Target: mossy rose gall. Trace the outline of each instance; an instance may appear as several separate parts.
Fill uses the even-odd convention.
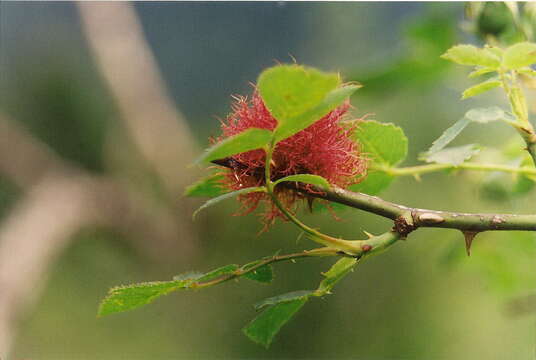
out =
[[[347,101],[307,128],[278,143],[274,150],[271,163],[271,180],[275,181],[286,176],[300,174],[310,174],[322,176],[332,184],[345,188],[362,180],[366,173],[366,160],[360,151],[360,145],[351,137],[360,122],[343,121],[348,117],[349,102]],[[231,114],[221,123],[222,135],[212,141],[216,143],[251,128],[276,129],[277,121],[270,113],[257,91],[249,98],[235,96]],[[224,186],[232,190],[265,185],[264,171],[266,154],[264,150],[259,149],[235,155],[225,160],[226,167],[221,169],[224,176]],[[285,218],[265,193],[250,193],[238,197],[243,205],[242,214],[246,214],[256,209],[261,201],[267,204],[262,215],[266,224],[271,224],[278,217]],[[276,188],[278,196],[288,209],[295,211],[299,200],[307,199],[305,195],[280,187]],[[314,191],[312,185],[305,185],[309,191]]]

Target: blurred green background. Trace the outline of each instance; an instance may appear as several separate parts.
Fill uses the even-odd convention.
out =
[[[422,229],[380,257],[373,257],[336,287],[334,295],[310,303],[281,332],[268,351],[252,343],[239,331],[255,314],[251,304],[266,297],[293,290],[313,288],[333,260],[324,259],[277,265],[274,284],[267,286],[243,280],[198,292],[173,294],[137,311],[96,319],[97,304],[111,286],[135,282],[167,279],[187,270],[205,270],[229,263],[243,263],[281,250],[287,252],[312,246],[304,240],[297,244],[297,230],[289,224],[279,224],[258,236],[261,225],[256,216],[234,217],[237,206],[233,201],[213,207],[192,223],[190,210],[201,201],[181,198],[182,184],[192,179],[197,171],[186,166],[193,159],[184,157],[173,170],[180,179],[168,187],[153,166],[144,159],[92,54],[75,3],[1,2],[0,7],[0,110],[9,121],[87,177],[112,179],[118,188],[128,188],[134,203],[147,203],[147,213],[126,225],[120,220],[83,225],[68,234],[69,241],[51,257],[28,294],[32,301],[11,315],[12,359],[323,358],[384,359],[533,359],[536,355],[536,313],[516,310],[515,304],[534,293],[536,266],[535,237],[527,233],[492,233],[478,235],[470,258],[465,257],[462,233],[449,230]],[[464,9],[461,3],[185,3],[137,3],[133,5],[173,104],[182,112],[192,133],[182,133],[199,145],[194,154],[207,144],[207,137],[219,134],[219,120],[227,115],[232,94],[248,94],[259,72],[278,61],[296,61],[328,71],[340,71],[345,79],[361,81],[365,87],[352,98],[355,116],[373,113],[375,119],[401,125],[409,139],[410,153],[404,165],[416,165],[418,154],[471,107],[505,103],[500,92],[461,102],[459,91],[471,84],[462,68],[452,67],[437,57],[453,44],[480,40],[460,30]],[[535,191],[516,197],[499,185],[482,186],[494,181],[485,175],[467,172],[456,175],[441,173],[423,176],[421,183],[411,178],[400,178],[381,197],[410,206],[461,211],[534,212]],[[330,234],[361,238],[363,230],[379,234],[392,225],[387,221],[356,210],[346,210],[338,223],[327,214],[302,214],[303,219]],[[20,183],[7,172],[0,172],[0,241],[5,240],[7,226],[26,209],[25,200],[37,191],[41,180]],[[501,123],[472,127],[457,140],[461,143],[478,142],[491,149],[509,143],[513,135]],[[161,212],[190,228],[190,232],[169,231],[156,237]],[[31,155],[2,152],[4,167],[18,168]],[[33,247],[10,255],[19,259],[21,270],[32,270]],[[150,132],[158,114],[145,118],[144,131]],[[132,215],[124,207],[109,206],[120,217]],[[484,151],[482,156],[497,162],[503,160],[496,153]],[[52,218],[55,222],[56,197],[48,198]],[[113,199],[106,197],[99,202],[107,209]],[[9,141],[7,132],[0,134],[1,142]],[[0,299],[7,294],[0,283]]]

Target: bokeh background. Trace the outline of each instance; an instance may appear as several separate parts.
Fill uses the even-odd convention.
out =
[[[422,229],[380,257],[373,257],[337,286],[334,295],[309,303],[281,332],[268,351],[252,343],[239,331],[255,314],[251,304],[269,296],[298,289],[314,288],[333,260],[323,259],[276,265],[276,281],[268,286],[244,280],[197,292],[175,293],[139,310],[98,319],[96,313],[99,301],[112,285],[167,279],[186,270],[207,270],[229,263],[243,263],[278,251],[288,252],[310,246],[290,224],[278,224],[263,235],[257,216],[232,217],[238,206],[232,201],[211,208],[193,222],[190,214],[201,201],[182,198],[183,188],[202,173],[188,165],[207,143],[208,136],[219,134],[219,119],[227,115],[232,94],[248,94],[259,72],[275,63],[296,61],[328,71],[339,71],[346,80],[358,80],[366,86],[353,97],[354,115],[374,114],[375,119],[403,127],[409,139],[410,154],[404,165],[417,165],[417,155],[471,107],[505,103],[498,91],[474,100],[459,101],[461,90],[471,84],[464,70],[437,58],[451,45],[461,42],[480,43],[478,38],[462,30],[465,21],[463,3],[227,3],[223,2],[139,3],[57,3],[1,2],[0,7],[0,335],[0,354],[10,351],[12,359],[44,359],[311,358],[394,359],[533,359],[536,355],[536,318],[533,310],[536,264],[535,238],[529,233],[489,233],[476,238],[470,259],[464,256],[463,236],[458,231]],[[500,174],[461,173],[424,175],[421,181],[400,177],[381,197],[410,206],[463,211],[534,212],[535,191],[513,196],[508,187],[512,179]],[[391,226],[389,222],[356,210],[346,210],[336,222],[327,214],[302,214],[305,220],[332,234],[359,238],[364,230],[378,234]],[[456,141],[483,143],[482,158],[496,162],[504,161],[500,152],[490,150],[510,143],[515,136],[501,123],[472,127]]]

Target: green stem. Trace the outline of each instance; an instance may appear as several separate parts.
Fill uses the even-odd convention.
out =
[[[412,226],[419,227],[430,227],[458,229],[464,231],[510,230],[536,231],[536,214],[521,215],[513,214],[490,214],[468,213],[442,211],[412,208],[389,202],[378,197],[346,190],[336,187],[326,190],[325,188],[322,193],[310,192],[306,192],[310,196],[342,204],[372,213],[394,220],[402,218],[407,218],[409,213]],[[304,190],[296,189],[299,191],[304,192]]]
[[[300,220],[284,207],[274,192],[274,185],[271,179],[271,165],[274,146],[274,142],[272,141],[267,149],[265,149],[266,153],[265,170],[265,179],[267,192],[279,210],[292,222],[307,234],[310,239],[322,245],[335,248],[341,251],[353,254],[355,251],[355,246],[352,241],[349,241],[332,237],[322,233],[304,224]]]
[[[376,236],[372,237],[368,240],[362,241],[364,245],[368,245],[372,247],[370,251],[364,252],[363,257],[367,257],[378,254],[384,251],[393,244],[397,241],[401,239],[401,235],[397,232],[393,231],[390,231],[383,234]]]
[[[536,168],[524,166],[525,167],[517,167],[505,165],[480,163],[467,162],[458,165],[444,164],[431,164],[408,167],[396,168],[387,167],[381,168],[375,168],[374,170],[382,171],[392,176],[405,176],[412,175],[410,176],[418,175],[451,169],[456,170],[494,171],[504,172],[516,174],[535,175],[536,177]],[[536,144],[532,147],[536,150]]]
[[[536,167],[536,134],[532,136],[532,141],[528,142],[527,143],[527,150],[531,156]]]
[[[509,83],[507,75],[503,70],[499,70],[498,72],[509,102],[512,112],[516,118],[516,122],[512,124],[517,131],[526,143],[526,149],[532,158],[534,164],[536,167],[536,132],[529,119],[528,114],[528,110],[524,94],[518,83],[515,71],[511,71]]]
[[[340,269],[337,275],[328,280],[327,278],[321,282],[319,288],[314,292],[314,296],[323,296],[331,293],[331,291],[335,285],[353,269],[359,263],[366,258],[380,253],[384,251],[400,239],[402,237],[398,232],[390,231],[380,235],[371,237],[372,238],[360,242],[367,244],[363,246],[367,251],[363,250],[359,253],[354,255],[354,262],[347,262],[344,269]]]
[[[316,234],[316,230],[313,229],[304,224],[285,208],[279,200],[274,192],[274,185],[271,179],[271,165],[273,153],[274,143],[272,140],[269,147],[265,150],[266,154],[265,169],[265,179],[267,191],[274,203],[283,214],[292,222],[300,228],[305,232],[309,234]]]

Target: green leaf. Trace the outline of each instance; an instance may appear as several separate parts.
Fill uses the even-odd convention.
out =
[[[283,121],[279,121],[279,125],[274,132],[274,137],[276,142],[283,140],[308,127],[320,119],[339,106],[355,92],[360,86],[354,85],[345,85],[334,90],[328,93],[324,99],[313,108],[305,112]]]
[[[350,272],[357,262],[357,258],[343,258],[339,260],[324,274],[325,278],[320,284],[318,291],[321,293],[328,293],[334,286],[334,285]]]
[[[348,189],[351,191],[365,193],[371,195],[377,195],[382,191],[388,188],[391,183],[394,179],[394,177],[382,171],[369,170],[366,178],[361,182],[355,185],[351,185]]]
[[[389,166],[394,166],[404,160],[407,154],[408,141],[402,129],[391,123],[382,123],[372,120],[368,120],[360,123],[358,128],[355,133],[355,138],[362,146],[361,150],[365,155],[369,156],[374,164]]]
[[[279,303],[291,301],[301,299],[305,299],[314,294],[314,291],[310,290],[298,290],[300,291],[295,291],[272,297],[265,299],[259,302],[254,305],[255,310],[259,310],[267,306],[275,305]]]
[[[196,271],[187,271],[189,272],[182,273],[174,276],[172,280],[184,281],[190,284],[205,275],[204,274],[204,273]]]
[[[526,67],[536,63],[536,43],[522,42],[513,45],[506,49],[503,56],[503,61],[502,65],[508,69],[516,69]]]
[[[492,52],[487,49],[483,49],[470,45],[458,45],[449,49],[446,53],[441,56],[444,59],[463,65],[475,65],[494,68],[496,69],[500,64],[500,59]]]
[[[479,67],[473,71],[467,76],[470,78],[474,78],[480,76],[496,71],[496,69],[495,68],[483,67]]]
[[[211,199],[206,202],[196,210],[193,214],[193,218],[195,218],[199,212],[206,208],[207,208],[217,203],[232,197],[249,193],[254,192],[258,192],[265,191],[265,187],[249,187],[251,188],[246,188],[239,190],[227,193]]]
[[[450,164],[455,166],[459,165],[473,156],[477,154],[481,150],[478,146],[474,144],[462,146],[443,149],[433,153],[427,154],[424,159],[428,162],[433,162],[441,164]]]
[[[298,182],[310,184],[317,186],[321,188],[329,189],[330,185],[328,181],[324,178],[320,176],[316,175],[308,174],[299,174],[297,175],[291,175],[280,179],[274,182],[274,186],[282,182]]]
[[[471,97],[481,94],[497,87],[501,87],[502,85],[501,81],[493,79],[492,79],[485,81],[471,87],[465,90],[462,94],[462,100]]]
[[[341,81],[337,74],[327,74],[312,68],[295,65],[280,65],[268,69],[262,72],[258,79],[257,86],[260,94],[263,99],[266,106],[272,115],[276,118],[280,126],[290,119],[309,111],[323,101],[327,94],[339,86]]]
[[[500,48],[499,47],[486,45],[487,47],[486,49],[496,56],[498,58],[502,59],[504,52],[504,50]]]
[[[223,159],[233,155],[261,148],[269,143],[273,134],[269,130],[256,128],[250,128],[240,133],[225,139],[208,148],[201,157],[196,160],[196,163],[209,163],[214,160]]]
[[[408,149],[408,141],[402,129],[390,123],[381,123],[376,121],[368,120],[360,123],[354,135],[355,140],[360,144],[362,153],[370,159],[369,167],[370,169],[366,178],[358,184],[350,186],[350,190],[374,195],[387,188],[394,178],[383,171],[377,171],[383,168],[394,167],[406,158]]]
[[[99,316],[104,316],[109,314],[131,310],[152,302],[157,298],[161,296],[185,287],[187,282],[178,280],[177,281],[155,282],[149,282],[112,288],[109,292],[108,296],[101,302],[98,313]]]
[[[521,69],[517,69],[517,72],[524,75],[532,77],[536,77],[536,70],[534,70],[530,68],[523,68]]]
[[[503,120],[507,117],[505,111],[498,107],[494,106],[495,107],[483,108],[477,108],[469,110],[465,115],[465,119],[466,118],[473,122],[480,123],[487,123],[495,121]]]
[[[225,189],[220,182],[224,179],[224,175],[218,173],[210,175],[199,180],[185,189],[184,195],[192,197],[212,197],[220,195],[225,193]]]
[[[305,297],[290,301],[278,303],[269,307],[249,323],[243,330],[243,331],[251,340],[264,346],[267,348],[271,343],[274,337],[279,331],[284,324],[288,322],[297,311],[301,309],[308,299]]]
[[[273,271],[271,265],[265,265],[243,275],[245,277],[251,280],[257,281],[263,283],[270,283],[273,279]],[[244,270],[247,270],[261,262],[261,259],[256,261],[252,262],[245,265],[243,267]]]
[[[224,275],[232,274],[233,273],[237,270],[239,269],[239,265],[235,264],[228,264],[230,265],[223,266],[207,273],[196,279],[196,282],[204,282],[219,278],[220,277]]]
[[[470,123],[470,119],[464,117],[459,120],[446,130],[443,133],[439,138],[432,143],[432,145],[425,155],[425,158],[429,154],[431,154],[441,150],[453,140],[464,128]]]
[[[436,140],[432,144],[429,150],[421,155],[418,159],[425,161],[447,164],[458,165],[465,160],[477,153],[479,149],[472,145],[444,149],[449,143],[461,133],[470,122],[482,123],[486,123],[499,120],[505,120],[507,115],[503,110],[497,107],[491,107],[489,108],[477,108],[469,110],[464,117],[459,120],[450,127]]]

